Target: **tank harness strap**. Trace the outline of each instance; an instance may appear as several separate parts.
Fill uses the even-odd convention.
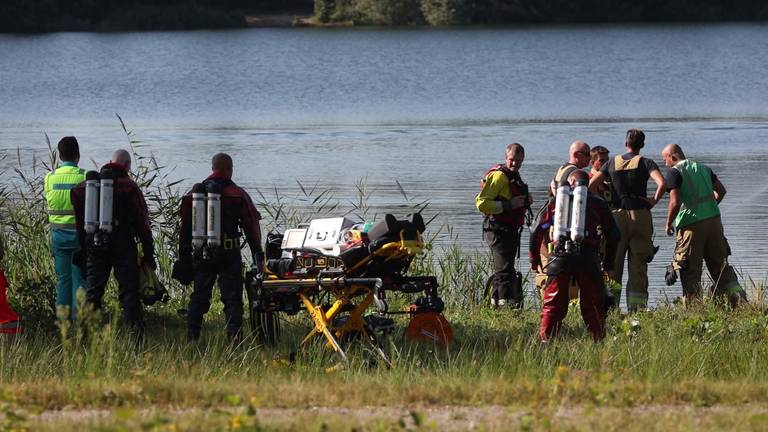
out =
[[[557,188],[564,184],[567,183],[567,180],[571,173],[572,173],[578,169],[579,168],[574,165],[570,165],[562,168],[562,174],[559,179],[559,181],[560,182],[556,181]],[[556,177],[555,180],[558,180]]]

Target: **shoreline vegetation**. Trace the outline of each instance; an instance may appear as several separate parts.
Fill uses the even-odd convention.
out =
[[[578,2],[563,0],[248,0],[75,0],[3,0],[0,4],[0,33],[37,33],[67,31],[128,31],[213,29],[259,27],[350,26],[440,26],[602,23],[768,21],[768,4],[757,0],[674,0],[638,2],[629,0],[585,0]]]
[[[351,348],[348,362],[338,368],[337,358],[319,343],[296,352],[297,343],[308,329],[306,313],[284,319],[282,338],[273,346],[261,346],[250,332],[237,347],[225,339],[223,309],[216,296],[206,320],[203,340],[194,344],[186,341],[182,311],[190,292],[172,280],[169,273],[176,253],[177,210],[181,191],[174,173],[157,162],[120,119],[135,161],[134,174],[150,205],[160,277],[170,291],[171,301],[146,309],[147,333],[139,344],[121,329],[114,281],[107,288],[105,317],[82,316],[79,324],[56,326],[53,309],[54,274],[48,239],[46,207],[42,194],[42,175],[55,164],[56,155],[24,165],[20,154],[0,157],[17,159],[0,190],[0,207],[6,254],[3,264],[11,281],[9,300],[26,321],[24,334],[0,338],[0,430],[281,430],[465,430],[473,426],[485,430],[765,430],[768,426],[768,328],[766,283],[743,276],[751,304],[732,311],[709,300],[686,309],[671,301],[648,311],[626,314],[614,311],[608,316],[606,341],[593,343],[581,322],[577,304],[571,307],[559,337],[551,344],[541,344],[536,337],[539,319],[536,300],[529,297],[526,310],[493,310],[484,297],[484,282],[490,267],[488,254],[464,252],[457,243],[432,250],[413,262],[414,274],[436,274],[454,331],[454,343],[445,348],[407,343],[401,318],[388,346],[394,367],[371,364],[369,351]],[[331,190],[305,183],[296,196],[282,196],[277,189],[251,192],[264,218],[262,230],[285,229],[319,214],[345,213]],[[376,216],[366,203],[373,192],[360,179],[357,199],[344,204],[348,217],[369,220]],[[401,189],[404,213],[429,207],[429,203]],[[450,227],[429,227],[430,243],[439,235],[450,236]]]

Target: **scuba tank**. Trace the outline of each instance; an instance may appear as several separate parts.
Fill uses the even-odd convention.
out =
[[[206,213],[206,191],[204,185],[199,183],[192,186],[192,213],[191,217],[192,245],[193,250],[197,251],[201,249],[205,246],[207,236],[206,233],[207,224]]]
[[[93,235],[97,231],[99,224],[99,185],[100,181],[98,172],[94,171],[88,171],[86,174],[85,197],[84,224],[84,229],[87,234]]]
[[[216,249],[222,244],[221,233],[221,186],[212,182],[207,185],[207,241],[208,251],[210,252]]]
[[[556,201],[554,219],[553,242],[559,242],[562,237],[567,237],[568,231],[570,211],[570,188],[567,182],[562,181],[556,192]]]
[[[105,233],[111,233],[113,226],[113,209],[114,187],[114,176],[111,170],[106,169],[101,172],[99,199],[99,230]]]
[[[577,243],[584,239],[585,233],[586,213],[586,209],[588,190],[586,183],[583,181],[579,181],[575,186],[572,193],[573,198],[572,203],[570,237],[572,241]]]

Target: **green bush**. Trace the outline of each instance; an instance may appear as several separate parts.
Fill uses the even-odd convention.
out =
[[[464,24],[469,23],[471,10],[469,0],[421,0],[421,11],[426,22],[432,26],[443,26],[455,24]]]
[[[420,9],[420,4],[419,0],[357,0],[354,4],[354,10],[355,22],[360,24],[393,26],[422,24],[424,21]]]

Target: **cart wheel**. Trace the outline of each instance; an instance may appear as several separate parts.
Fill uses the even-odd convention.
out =
[[[277,315],[277,312],[258,312],[251,309],[250,316],[250,320],[251,328],[259,342],[269,345],[274,345],[279,338],[280,332],[280,322]]]
[[[388,332],[379,332],[374,330],[367,322],[363,328],[364,336],[368,343],[367,350],[369,351],[368,364],[368,368],[374,368],[382,364],[388,369],[392,367],[392,363],[387,351],[387,342],[389,337]]]
[[[279,338],[280,330],[280,324],[277,313],[273,311],[257,311],[254,306],[258,303],[256,293],[251,283],[250,273],[246,273],[244,284],[244,289],[246,296],[249,313],[249,322],[252,332],[260,343],[270,345],[274,345]]]

